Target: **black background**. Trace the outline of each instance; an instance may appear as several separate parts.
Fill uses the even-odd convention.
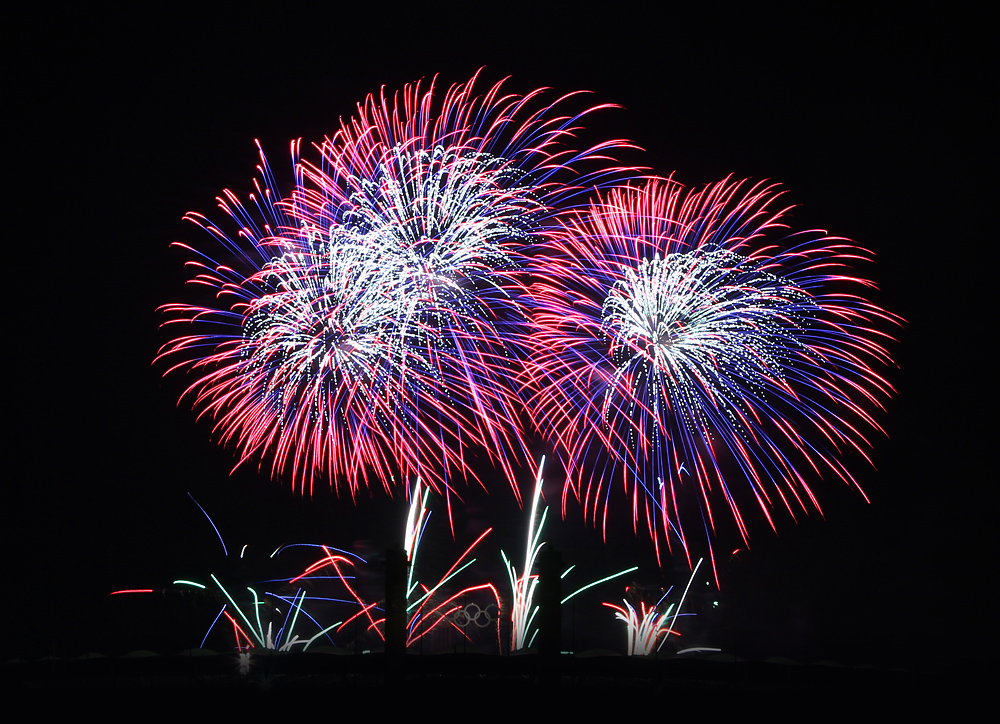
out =
[[[755,520],[751,550],[721,563],[723,612],[704,620],[701,643],[756,656],[903,664],[981,656],[996,642],[990,591],[995,583],[995,482],[985,465],[993,401],[991,239],[986,108],[994,83],[975,38],[984,18],[951,9],[948,15],[853,8],[692,10],[613,3],[595,11],[554,11],[504,3],[474,12],[410,5],[408,10],[319,7],[222,12],[87,9],[14,15],[5,31],[5,187],[7,462],[4,478],[4,659],[150,648],[168,651],[196,645],[203,629],[158,610],[139,613],[107,598],[112,589],[164,586],[177,576],[205,575],[223,564],[218,540],[185,493],[189,492],[211,513],[228,544],[268,553],[279,543],[303,539],[381,551],[401,526],[406,502],[376,489],[353,504],[322,489],[307,499],[250,468],[230,475],[233,459],[178,400],[179,386],[151,363],[163,337],[156,308],[182,294],[183,257],[167,245],[207,241],[182,215],[191,210],[211,215],[221,189],[249,192],[259,139],[280,174],[290,139],[319,140],[368,93],[441,73],[441,86],[464,81],[483,65],[486,84],[511,75],[510,90],[592,91],[594,102],[620,104],[595,120],[595,132],[632,139],[646,151],[638,161],[693,186],[727,176],[776,180],[788,188],[797,228],[825,228],[875,251],[876,301],[907,320],[893,349],[899,368],[887,372],[897,391],[883,420],[889,437],[873,437],[875,469],[859,471],[871,504],[837,482],[819,485],[826,517],[779,521],[778,536]],[[684,582],[684,562],[661,572],[644,542],[616,527],[607,545],[571,511],[567,521],[551,518],[549,539],[593,578],[636,563],[648,581]],[[501,585],[498,546],[518,557],[526,519],[503,484],[468,494],[468,509],[459,509],[455,544],[440,517],[434,534],[444,550],[454,552],[488,524],[497,528],[482,556]],[[604,610],[612,643],[621,634]]]

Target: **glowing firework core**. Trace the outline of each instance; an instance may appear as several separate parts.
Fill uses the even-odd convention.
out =
[[[749,390],[762,388],[760,378],[783,379],[783,361],[795,349],[806,355],[806,348],[794,338],[800,331],[795,321],[810,304],[807,296],[789,282],[760,270],[755,262],[726,250],[700,250],[642,259],[637,270],[621,267],[621,279],[614,283],[603,305],[603,327],[610,340],[618,377],[627,377],[633,369],[638,379],[632,381],[636,391],[644,390],[651,399],[645,400],[657,421],[662,404],[688,422],[706,423],[705,406],[737,408]],[[737,422],[729,409],[730,420]]]

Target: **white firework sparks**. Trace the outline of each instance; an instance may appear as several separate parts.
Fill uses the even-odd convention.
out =
[[[759,263],[726,250],[700,250],[644,259],[636,269],[621,267],[622,279],[614,284],[603,305],[603,325],[611,341],[611,355],[618,366],[612,389],[634,370],[643,371],[633,383],[646,399],[634,397],[631,404],[648,404],[655,430],[661,435],[661,411],[679,415],[689,427],[710,423],[707,411],[725,414],[733,424],[742,427],[740,410],[749,391],[761,388],[761,378],[783,385],[787,361],[797,353],[808,355],[808,350],[796,339],[801,330],[796,320],[813,307],[808,297],[792,283],[760,270]],[[705,398],[712,400],[711,408],[704,404]]]

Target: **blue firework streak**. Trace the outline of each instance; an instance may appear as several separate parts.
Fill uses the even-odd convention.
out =
[[[373,477],[391,490],[394,481],[419,477],[446,495],[453,478],[475,478],[471,462],[478,454],[502,468],[513,487],[516,463],[526,459],[527,444],[519,420],[524,401],[509,380],[519,374],[525,307],[523,275],[525,251],[549,237],[578,194],[622,174],[606,160],[619,141],[581,147],[574,140],[582,118],[596,107],[568,115],[569,95],[546,103],[540,90],[524,96],[504,94],[502,82],[477,95],[474,78],[437,96],[435,82],[408,86],[395,96],[371,96],[329,137],[314,147],[316,161],[303,160],[300,142],[291,144],[295,184],[287,196],[280,195],[262,153],[257,191],[245,205],[229,192],[219,201],[234,230],[227,233],[201,215],[188,215],[225,247],[226,258],[217,260],[187,247],[195,256],[193,281],[217,293],[213,303],[165,305],[168,323],[192,325],[165,345],[159,356],[196,377],[186,393],[200,415],[214,419],[216,434],[245,460],[271,460],[273,474],[285,473],[305,491],[319,478],[346,485],[352,496]]]
[[[747,483],[752,499],[773,528],[773,510],[820,510],[811,482],[826,473],[858,486],[842,459],[848,449],[866,456],[866,433],[881,430],[872,414],[893,390],[876,370],[890,362],[883,328],[900,322],[859,294],[873,284],[850,274],[848,265],[868,255],[852,243],[813,232],[790,236],[779,248],[766,240],[781,229],[785,209],[775,209],[776,187],[726,181],[692,192],[669,180],[614,191],[566,224],[564,237],[535,262],[532,375],[539,423],[556,443],[568,474],[562,505],[572,496],[581,500],[587,517],[605,527],[611,498],[626,494],[635,526],[647,526],[657,546],[679,540],[690,560],[683,510],[699,508],[709,539],[715,536],[720,498],[746,541],[748,530],[735,485]]]

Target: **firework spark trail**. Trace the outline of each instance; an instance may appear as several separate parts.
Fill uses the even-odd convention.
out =
[[[466,633],[452,621],[451,615],[462,608],[458,601],[473,594],[490,595],[500,610],[499,592],[490,583],[464,587],[456,592],[449,591],[449,585],[458,575],[472,566],[478,560],[470,555],[493,530],[489,527],[458,557],[447,571],[429,587],[416,578],[417,560],[421,542],[430,517],[427,503],[431,492],[417,480],[410,495],[410,506],[404,530],[404,548],[409,569],[406,583],[407,647],[412,646],[440,626],[450,624],[462,637],[467,637]],[[374,631],[384,642],[386,618],[377,615],[380,611],[375,603],[366,603],[360,592],[349,584],[343,564],[355,565],[342,555],[334,555],[327,546],[319,546],[325,555],[307,567],[301,575],[288,581],[293,584],[304,577],[313,577],[328,566],[333,569],[334,578],[339,578],[361,610],[339,625],[338,632],[343,630],[355,619],[365,615],[368,620],[367,630]]]
[[[624,608],[607,602],[602,604],[616,611],[616,618],[626,623],[627,633],[627,655],[647,655],[660,650],[671,634],[679,635],[673,630],[679,616],[691,584],[703,560],[699,559],[693,570],[675,612],[673,603],[669,604],[663,612],[659,613],[659,608],[673,589],[668,589],[656,604],[648,607],[644,602],[640,601],[641,618],[634,608],[627,600],[623,600]]]
[[[354,601],[308,596],[303,588],[298,588],[291,596],[265,590],[262,597],[254,586],[243,586],[250,595],[249,601],[243,593],[238,597],[213,574],[208,574],[215,589],[197,581],[186,579],[175,579],[171,585],[204,591],[217,589],[225,601],[201,640],[199,648],[203,647],[220,619],[225,618],[232,626],[235,647],[242,651],[258,647],[265,649],[286,652],[300,645],[304,651],[321,637],[325,636],[340,623],[325,627],[304,607],[307,601],[324,601],[338,603],[360,603],[355,596]],[[228,549],[221,533],[209,514],[189,492],[189,497],[206,518],[219,539],[225,556],[229,558]],[[318,632],[306,639],[295,633],[301,617],[312,622]],[[353,556],[363,563],[363,559],[353,554],[335,549],[340,555],[334,555],[329,548],[322,547],[328,560],[354,565],[345,555]],[[259,582],[294,584],[301,580],[315,579],[312,568],[290,581],[284,578]],[[155,589],[129,589],[114,591],[110,595],[129,593],[153,593]],[[285,550],[307,544],[294,544],[280,547],[271,554],[272,560]],[[347,582],[349,577],[338,571],[338,578],[352,594],[353,590]],[[244,545],[238,557],[243,558],[248,546]],[[287,606],[282,617],[279,603]],[[273,630],[275,620],[280,622],[277,631]],[[266,621],[260,615],[264,608]]]
[[[477,591],[487,591],[491,593],[499,611],[500,605],[499,595],[493,584],[483,584],[464,588],[440,601],[442,589],[461,572],[470,567],[477,560],[469,557],[472,552],[493,529],[489,527],[460,555],[435,585],[429,587],[414,578],[419,547],[430,516],[427,506],[430,491],[425,489],[421,495],[421,481],[417,479],[411,497],[411,503],[404,532],[404,547],[408,564],[407,586],[406,591],[408,624],[406,645],[411,646],[431,631],[450,619],[450,615],[462,608],[455,602]],[[468,635],[452,622],[452,626],[463,636]]]
[[[358,605],[359,609],[354,615],[335,625],[339,626],[338,632],[342,631],[353,621],[363,615],[367,617],[369,622],[368,630],[374,629],[384,641],[384,636],[377,626],[379,622],[372,615],[371,611],[376,607],[376,603],[366,603],[348,581],[352,578],[345,574],[341,564],[353,566],[354,562],[342,555],[335,555],[330,547],[323,545],[318,546],[325,555],[307,567],[303,573],[288,582],[294,583],[301,579],[313,577],[315,573],[330,565],[335,574],[334,578],[340,580],[352,597],[352,602]]]
[[[530,646],[528,634],[535,615],[538,609],[533,604],[535,590],[539,580],[537,574],[532,574],[538,554],[544,545],[541,539],[541,535],[548,509],[544,509],[539,520],[536,514],[542,490],[542,473],[545,461],[544,455],[539,464],[533,493],[525,551],[525,559],[522,573],[518,575],[515,568],[501,550],[501,555],[508,573],[512,594],[511,619],[512,626],[511,639],[511,651],[518,650]]]
[[[546,456],[542,456],[539,463],[533,494],[526,540],[524,565],[520,576],[502,549],[500,553],[510,580],[512,601],[510,610],[511,628],[510,650],[514,651],[530,647],[538,633],[537,629],[532,630],[532,625],[539,608],[534,602],[534,596],[539,580],[538,574],[532,573],[539,553],[544,545],[541,537],[548,511],[547,505],[539,517],[537,511],[543,488],[543,472]],[[637,566],[633,566],[580,587],[562,599],[560,605],[564,604],[579,594],[593,587],[637,570]],[[561,576],[563,580],[576,565],[571,565]]]
[[[623,493],[630,499],[634,528],[645,522],[660,555],[677,540],[692,561],[682,509],[698,509],[709,541],[715,536],[720,495],[745,541],[749,535],[735,480],[746,480],[751,498],[774,528],[773,510],[820,509],[809,480],[825,471],[857,486],[841,457],[850,450],[866,456],[865,431],[880,429],[871,413],[893,390],[875,369],[892,362],[883,344],[892,339],[878,328],[900,320],[865,300],[856,290],[874,286],[850,273],[850,264],[869,255],[849,242],[816,232],[790,236],[788,249],[765,243],[765,236],[783,228],[785,209],[775,210],[776,188],[727,180],[698,191],[687,191],[671,179],[613,191],[568,222],[563,237],[535,259],[531,294],[538,311],[533,316],[531,374],[538,420],[555,444],[567,471],[562,513],[571,495],[582,502],[586,517],[605,528],[611,498]]]
[[[282,199],[262,152],[256,191],[245,205],[227,190],[218,203],[237,231],[231,235],[198,213],[187,216],[221,243],[225,256],[218,259],[181,244],[193,257],[191,283],[217,296],[202,304],[165,304],[166,325],[191,325],[162,347],[157,359],[196,377],[184,395],[201,416],[214,420],[214,433],[244,461],[271,459],[272,475],[286,473],[303,492],[324,477],[335,487],[345,484],[352,496],[374,478],[391,491],[395,480],[421,477],[431,488],[448,495],[452,478],[476,479],[469,465],[470,451],[481,452],[503,470],[515,491],[514,465],[526,459],[527,444],[519,422],[523,401],[509,380],[519,373],[522,351],[517,344],[525,318],[523,272],[526,250],[549,237],[559,217],[587,191],[626,174],[608,156],[626,144],[616,140],[589,146],[576,141],[583,117],[603,106],[567,114],[576,93],[546,103],[542,89],[520,96],[505,93],[502,81],[478,96],[476,77],[437,96],[436,82],[411,84],[394,96],[371,96],[324,142],[315,146],[318,162],[302,159],[300,142],[292,143],[295,188]]]

